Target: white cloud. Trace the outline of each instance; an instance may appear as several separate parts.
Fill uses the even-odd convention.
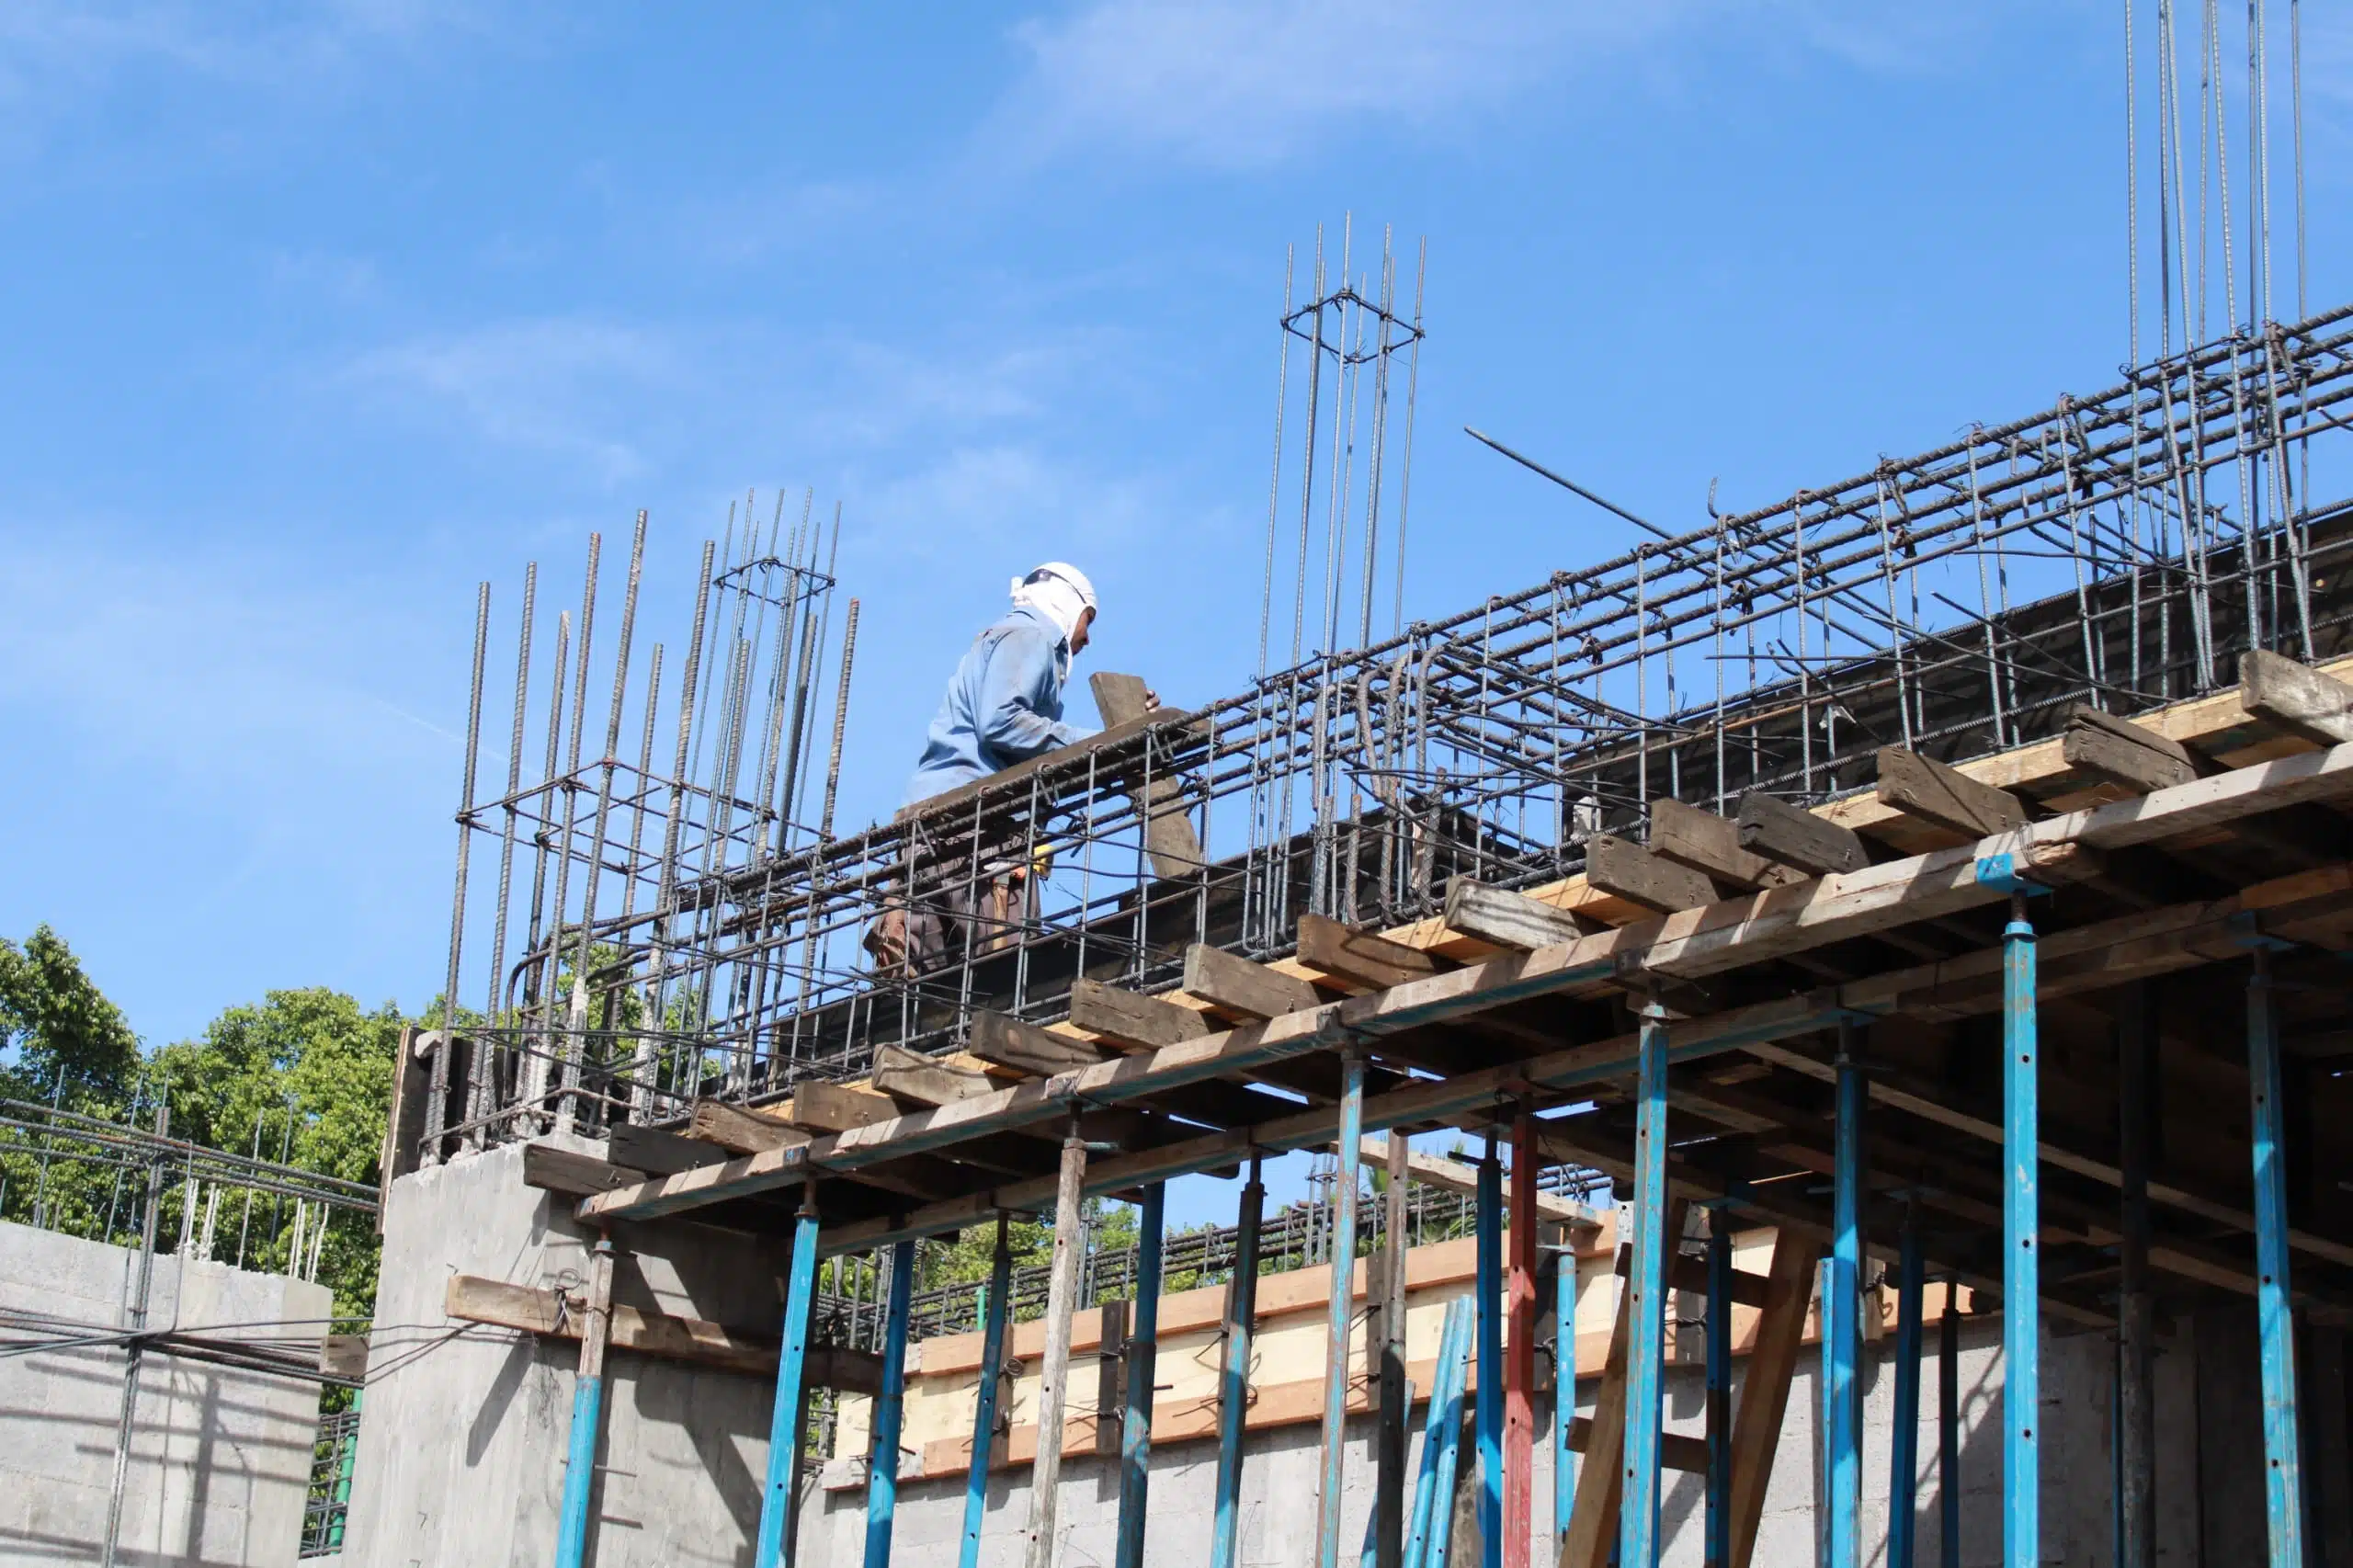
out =
[[[1446,0],[1098,0],[1056,20],[1031,20],[1016,30],[1030,59],[1027,75],[1000,108],[993,131],[1032,154],[1089,147],[1143,148],[1225,167],[1267,165],[1294,156],[1342,125],[1426,127],[1472,117],[1521,93],[1571,82],[1593,65],[1620,63],[1670,37],[1722,48],[1729,35],[1765,47],[1825,53],[1860,69],[1941,69],[1964,42],[1989,30],[1992,13],[2023,9],[2015,0],[1959,15],[1925,15],[1872,0],[1739,0],[1716,6],[1673,0],[1628,6],[1594,0],[1510,0],[1478,6]]]
[[[1052,459],[1026,443],[960,446],[932,463],[863,494],[858,505],[862,532],[902,542],[911,553],[934,558],[1047,540],[1066,540],[1099,548],[1119,546],[1144,532],[1160,511],[1155,484],[1144,479],[1104,475],[1081,465]]]

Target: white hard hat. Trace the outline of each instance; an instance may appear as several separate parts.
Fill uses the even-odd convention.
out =
[[[1011,591],[1017,597],[1023,587],[1052,580],[1058,580],[1069,585],[1077,594],[1085,608],[1094,609],[1098,608],[1097,596],[1089,579],[1075,566],[1061,562],[1049,562],[1037,567],[1024,578],[1015,579],[1010,585]]]

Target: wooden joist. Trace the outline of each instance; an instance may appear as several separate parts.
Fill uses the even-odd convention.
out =
[[[2063,738],[2063,756],[2070,767],[2080,773],[2141,793],[2189,782],[2200,774],[2199,763],[2187,748],[2148,728],[2084,705],[2072,714]]]
[[[1594,931],[1594,923],[1523,893],[1490,887],[1458,876],[1449,884],[1442,919],[1448,928],[1503,950],[1524,952],[1575,940]]]
[[[1297,958],[1302,966],[1364,988],[1379,990],[1432,975],[1448,967],[1429,953],[1369,932],[1360,931],[1324,916],[1310,914],[1299,917]]]
[[[890,1120],[899,1114],[899,1107],[887,1096],[850,1085],[806,1079],[794,1086],[793,1096],[773,1109],[778,1119],[794,1127],[819,1133],[837,1133]]]
[[[900,1105],[923,1107],[947,1105],[989,1093],[1002,1086],[984,1072],[956,1066],[892,1045],[879,1045],[870,1082],[876,1092],[888,1096]]]
[[[731,1150],[710,1142],[637,1124],[625,1123],[612,1128],[608,1135],[608,1158],[614,1164],[665,1176],[729,1159]]]
[[[2326,746],[2353,741],[2353,686],[2291,659],[2260,650],[2251,650],[2239,655],[2240,699],[2248,712],[2290,733]]]
[[[1870,863],[1870,857],[1858,835],[1824,815],[1801,809],[1768,793],[1751,791],[1742,797],[1735,825],[1738,847],[1809,876],[1849,873],[1863,870]]]
[[[2015,795],[1981,782],[1956,768],[1902,747],[1886,746],[1878,753],[1877,799],[1882,803],[1945,830],[1973,839],[2014,831],[2027,822],[2024,805]]]
[[[756,1331],[732,1328],[703,1320],[616,1304],[611,1311],[608,1347],[750,1376],[773,1377],[778,1362],[778,1341]],[[558,1291],[460,1274],[450,1277],[445,1290],[445,1312],[452,1320],[487,1324],[553,1338],[578,1340],[585,1317],[575,1298]],[[870,1395],[881,1389],[881,1357],[839,1346],[811,1346],[807,1380],[810,1385]]]
[[[527,1187],[575,1197],[610,1192],[643,1184],[651,1173],[613,1164],[596,1156],[544,1142],[530,1142],[523,1146],[523,1181]]]
[[[1105,1051],[1085,1040],[1056,1033],[996,1012],[980,1010],[973,1012],[967,1051],[983,1061],[1045,1077],[1103,1062]]]
[[[1155,1050],[1206,1037],[1218,1030],[1218,1022],[1198,1009],[1082,978],[1074,981],[1069,996],[1071,1024],[1125,1048]]]
[[[1315,1006],[1323,1000],[1309,981],[1250,961],[1207,944],[1194,943],[1186,949],[1183,989],[1220,1016],[1240,1021],[1262,1020]]]
[[[688,1136],[742,1155],[805,1144],[812,1134],[789,1125],[775,1116],[710,1098],[700,1098],[694,1104],[686,1131]]]
[[[1798,870],[1742,846],[1738,822],[1664,796],[1651,803],[1649,849],[1654,856],[1700,874],[1712,883],[1731,891],[1755,890],[1801,880],[1813,872]]]
[[[1406,1173],[1413,1181],[1464,1194],[1476,1194],[1478,1183],[1477,1167],[1447,1158],[1407,1150]],[[1596,1231],[1602,1222],[1597,1215],[1584,1205],[1540,1190],[1535,1199],[1539,1221],[1563,1224],[1578,1231]],[[1370,1135],[1361,1140],[1360,1159],[1370,1166],[1386,1167],[1389,1158],[1391,1135]]]
[[[1587,884],[1644,910],[1662,915],[1713,903],[1719,895],[1708,876],[1657,854],[1639,844],[1612,835],[1596,835],[1586,845]]]

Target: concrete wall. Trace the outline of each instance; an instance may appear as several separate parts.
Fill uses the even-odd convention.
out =
[[[390,1194],[369,1384],[344,1552],[351,1568],[465,1568],[552,1562],[567,1442],[576,1348],[503,1330],[447,1322],[445,1281],[460,1271],[543,1288],[577,1285],[587,1274],[587,1243],[565,1202],[523,1187],[519,1147],[505,1147],[400,1178]],[[763,1381],[620,1355],[610,1360],[592,1560],[603,1568],[684,1568],[747,1562],[765,1474],[772,1388]],[[674,1224],[651,1231],[617,1229],[616,1301],[735,1324],[777,1320],[782,1260],[728,1233]]]
[[[296,1562],[318,1409],[317,1384],[152,1353],[144,1358],[119,1534],[119,1562],[278,1568]],[[110,1346],[0,1358],[0,1565],[101,1562],[127,1356]],[[138,1256],[131,1250],[14,1224],[0,1224],[0,1307],[108,1327],[121,1324],[135,1292]],[[156,1258],[147,1322],[156,1328],[288,1323],[285,1337],[316,1339],[332,1308],[325,1288],[213,1263]]]

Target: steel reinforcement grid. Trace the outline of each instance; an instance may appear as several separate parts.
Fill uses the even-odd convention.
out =
[[[2120,385],[1677,535],[1362,645],[1313,652],[1203,710],[1139,725],[847,833],[833,822],[857,608],[833,653],[831,549],[809,506],[779,542],[787,514],[702,546],[692,633],[675,689],[664,689],[662,649],[634,664],[630,647],[646,525],[640,516],[604,710],[589,713],[596,546],[579,619],[559,619],[544,701],[534,707],[533,576],[526,576],[505,787],[477,790],[491,594],[481,589],[448,995],[425,1157],[539,1131],[669,1120],[701,1095],[756,1102],[810,1076],[854,1076],[883,1044],[935,1052],[956,1046],[976,1006],[1051,1021],[1077,975],[1146,988],[1172,984],[1194,940],[1266,960],[1288,951],[1302,912],[1381,926],[1430,915],[1454,876],[1523,885],[1572,873],[1595,831],[1640,831],[1659,796],[1719,807],[1755,789],[1811,803],[1869,782],[1870,753],[1894,743],[1953,761],[2054,732],[2077,702],[2127,713],[2226,686],[2246,647],[2323,658],[2345,645],[2353,505],[2314,503],[2353,395],[2353,306],[2227,337],[2137,368]],[[866,939],[892,913],[946,912],[953,941],[927,965],[878,963]],[[604,747],[584,751],[583,728],[602,721]],[[1385,283],[1350,308],[1386,311]],[[1359,540],[1381,537],[1369,502]]]

